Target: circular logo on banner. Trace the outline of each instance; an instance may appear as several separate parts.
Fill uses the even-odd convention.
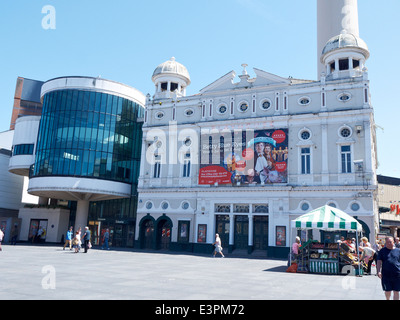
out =
[[[276,142],[277,143],[281,143],[286,140],[286,135],[284,131],[280,130],[276,130],[272,135],[272,137]]]
[[[240,161],[237,161],[236,166],[236,170],[239,171],[244,171],[246,166],[246,162],[242,160],[238,160]]]
[[[251,148],[247,148],[242,151],[242,156],[244,160],[250,160],[254,158],[254,150]]]

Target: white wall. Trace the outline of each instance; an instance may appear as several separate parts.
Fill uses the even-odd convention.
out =
[[[0,132],[0,148],[11,150],[14,133],[13,129],[8,131]]]
[[[48,226],[46,232],[46,242],[55,243],[59,243],[63,234],[65,240],[65,235],[68,228],[69,214],[70,214],[69,210],[56,208],[57,209],[37,208],[22,208],[19,212],[19,218],[22,219],[20,234],[20,241],[27,241],[28,239],[30,223],[31,219],[48,220]]]
[[[9,156],[0,153],[0,207],[2,208],[18,210],[21,206],[21,202],[23,186],[23,177],[9,173],[8,169],[9,161]]]

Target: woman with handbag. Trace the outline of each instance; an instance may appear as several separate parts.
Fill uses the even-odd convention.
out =
[[[81,247],[81,241],[80,232],[80,228],[76,233],[74,238],[72,242],[73,246],[75,250],[75,253],[78,253]]]

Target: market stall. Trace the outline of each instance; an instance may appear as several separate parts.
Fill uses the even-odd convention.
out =
[[[336,208],[325,205],[299,217],[292,221],[291,227],[304,230],[317,229],[327,231],[348,231],[355,232],[356,236],[356,247],[353,253],[351,247],[344,243],[321,243],[317,241],[310,240],[302,245],[300,254],[296,258],[301,271],[305,271],[313,273],[321,273],[334,274],[345,273],[354,268],[358,274],[361,274],[361,267],[357,257],[359,235],[362,231],[362,226],[358,221],[346,213]],[[292,253],[289,258],[292,259]]]

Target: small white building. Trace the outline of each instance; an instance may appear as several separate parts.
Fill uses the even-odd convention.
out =
[[[228,72],[193,96],[186,96],[185,90],[191,81],[188,70],[173,58],[161,64],[155,69],[152,79],[155,85],[155,95],[147,97],[143,133],[142,157],[138,189],[139,197],[135,238],[139,247],[200,252],[210,252],[216,232],[220,235],[224,247],[231,252],[262,253],[272,257],[286,257],[289,246],[290,221],[311,210],[326,204],[336,207],[355,217],[363,226],[365,235],[374,239],[378,225],[377,216],[378,208],[375,200],[377,155],[374,118],[370,95],[368,73],[365,65],[369,55],[368,47],[358,35],[358,21],[354,21],[324,41],[318,63],[323,65],[319,80],[306,80],[282,77],[254,68],[255,78],[249,78],[245,63],[237,81],[235,71]],[[347,4],[350,18],[357,15],[357,1],[338,1],[342,5],[332,9],[326,1],[318,0],[318,16],[329,13],[331,20],[343,19],[342,8]],[[313,239],[322,239],[326,235],[314,232]]]
[[[16,119],[12,148],[12,158],[8,157],[8,175],[21,179],[29,178],[27,190],[29,194],[38,198],[38,205],[29,205],[19,210],[18,217],[22,220],[19,240],[24,241],[57,243],[63,240],[70,225],[74,226],[75,231],[86,226],[91,227],[93,244],[98,244],[104,228],[121,231],[113,239],[114,243],[127,243],[130,236],[129,230],[134,223],[134,216],[137,199],[135,188],[140,165],[141,129],[145,96],[135,88],[114,81],[98,78],[79,76],[52,78],[41,85],[40,97],[43,107],[40,116],[24,116]],[[106,200],[121,200],[112,206],[112,212],[104,210]],[[92,215],[88,215],[92,204]],[[77,202],[75,207],[71,202]]]
[[[18,219],[18,211],[21,206],[21,202],[23,186],[23,178],[12,174],[8,172],[8,166],[12,154],[11,150],[14,131],[11,130],[0,133],[0,200],[1,198],[0,207],[0,227],[5,235],[3,242],[8,243],[11,239],[12,229],[17,225],[18,233],[20,229],[20,219]]]

